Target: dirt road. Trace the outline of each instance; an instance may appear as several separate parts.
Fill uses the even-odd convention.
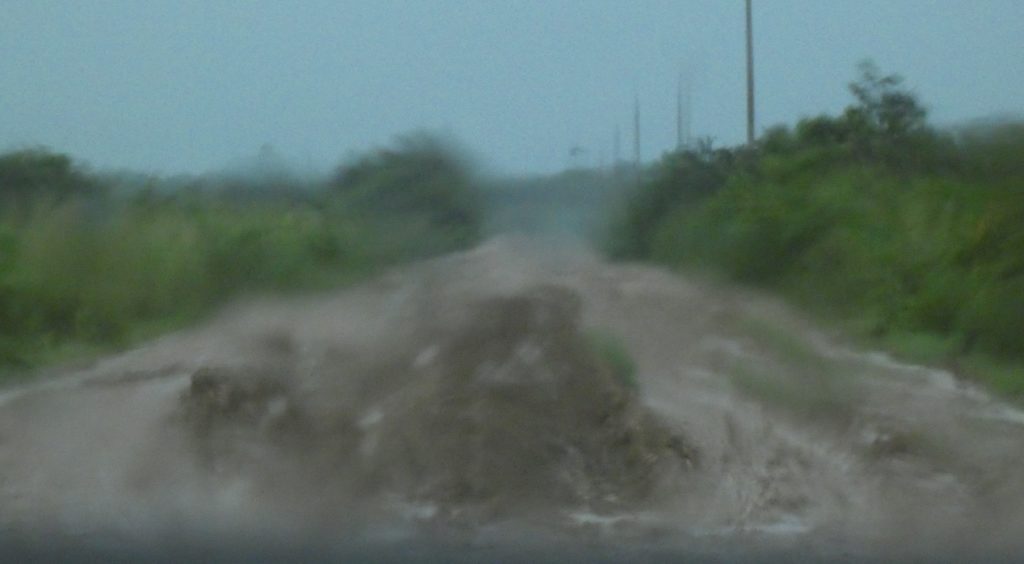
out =
[[[202,327],[168,336],[118,356],[0,394],[0,534],[6,537],[116,543],[187,537],[399,542],[431,537],[478,547],[523,538],[654,547],[665,550],[725,552],[791,549],[821,555],[914,554],[964,550],[1019,552],[1024,542],[1024,414],[945,372],[897,363],[880,354],[850,350],[772,300],[639,266],[610,265],[579,249],[502,237],[471,251],[398,270],[365,285],[335,294],[239,303]],[[636,364],[635,382],[619,380],[585,336],[597,333],[620,340]]]

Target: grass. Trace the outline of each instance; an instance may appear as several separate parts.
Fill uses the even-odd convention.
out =
[[[982,351],[964,352],[963,336],[916,332],[895,332],[880,336],[870,336],[863,330],[863,326],[845,324],[847,333],[860,336],[856,340],[861,346],[879,348],[900,361],[950,370],[959,377],[982,385],[1004,398],[1024,404],[1024,362],[1003,358]]]
[[[965,375],[972,379],[982,383],[1001,394],[1020,403],[1024,403],[1024,363],[1003,361],[984,355],[971,355],[959,361]]]
[[[585,339],[588,345],[597,358],[609,368],[616,382],[627,390],[634,393],[638,391],[639,385],[636,375],[636,364],[622,340],[610,333],[597,330],[590,330],[585,333]]]
[[[741,338],[756,343],[758,353],[765,356],[759,360],[740,358],[727,370],[731,383],[741,392],[767,405],[799,417],[823,421],[848,421],[852,416],[859,396],[856,387],[851,384],[849,367],[846,363],[824,357],[797,333],[760,318],[745,317],[738,320],[736,329]]]

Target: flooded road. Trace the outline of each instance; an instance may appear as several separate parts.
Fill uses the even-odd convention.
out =
[[[974,552],[1017,554],[1024,546],[1024,413],[939,370],[902,364],[880,354],[853,350],[771,299],[641,266],[609,264],[576,247],[506,237],[494,239],[473,250],[396,270],[361,286],[331,294],[238,303],[202,327],[173,334],[125,353],[0,394],[0,532],[7,538],[95,543],[159,543],[181,538],[247,543],[255,539],[329,546],[366,541],[388,547],[438,541],[484,557],[489,547],[526,543],[629,547],[666,554],[739,555],[793,551],[825,559],[865,555],[912,556]],[[622,345],[633,365],[625,374],[591,336]]]

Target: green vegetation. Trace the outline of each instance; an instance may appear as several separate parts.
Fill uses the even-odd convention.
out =
[[[1004,393],[1024,397],[1024,250],[1024,124],[1004,124],[941,132],[928,126],[924,109],[896,76],[883,76],[872,64],[864,64],[858,81],[850,85],[856,101],[841,115],[803,119],[795,128],[779,127],[767,131],[755,147],[713,150],[709,146],[668,156],[656,166],[617,222],[608,249],[613,256],[713,271],[743,283],[771,288],[830,318],[839,319],[857,334],[925,360],[944,362],[982,378]]]
[[[637,392],[639,385],[636,376],[636,368],[635,363],[625,346],[619,338],[609,333],[595,330],[590,330],[585,333],[586,342],[598,359],[608,367],[616,382],[631,392]]]
[[[343,213],[350,212],[358,221],[375,226],[374,251],[392,259],[405,259],[434,254],[465,246],[479,239],[482,227],[482,203],[480,194],[469,172],[467,165],[454,156],[453,151],[431,137],[416,135],[399,139],[396,149],[385,149],[357,159],[341,168],[330,184],[331,207]]]
[[[753,317],[743,317],[736,321],[735,331],[741,340],[749,340],[765,356],[754,361],[748,358],[734,359],[725,372],[736,389],[766,404],[800,418],[812,419],[821,423],[848,423],[855,414],[855,406],[863,398],[863,392],[852,383],[853,367],[845,361],[826,357],[793,331],[782,330],[769,320]]]
[[[45,363],[118,347],[198,318],[225,301],[246,292],[283,291],[329,287],[352,281],[388,264],[467,246],[479,237],[480,214],[474,182],[456,159],[440,145],[425,138],[414,138],[342,166],[330,181],[303,182],[287,177],[159,179],[129,180],[98,176],[80,168],[68,157],[43,150],[22,151],[0,157],[0,374],[12,375]]]

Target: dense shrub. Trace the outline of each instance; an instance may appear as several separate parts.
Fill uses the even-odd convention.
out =
[[[43,363],[68,348],[120,346],[155,330],[185,323],[243,292],[303,290],[341,284],[397,261],[454,249],[475,242],[480,222],[473,184],[459,162],[436,146],[420,142],[370,156],[342,169],[331,188],[290,181],[284,177],[252,179],[250,184],[242,177],[203,177],[184,179],[120,179],[140,186],[134,190],[109,190],[102,177],[87,175],[66,156],[37,151],[0,156],[0,190],[10,204],[0,222],[0,370]]]
[[[0,209],[9,217],[27,213],[34,202],[61,202],[73,197],[98,196],[102,191],[99,183],[93,178],[73,163],[70,157],[41,148],[33,148],[0,155]]]
[[[820,116],[803,120],[793,129],[779,127],[769,130],[753,149],[742,159],[721,162],[712,183],[702,171],[677,165],[687,154],[666,158],[631,203],[631,220],[610,251],[666,263],[715,270],[744,283],[771,287],[806,305],[850,321],[852,325],[872,336],[933,335],[944,343],[946,356],[982,354],[1024,362],[1024,165],[1024,126],[1010,124],[943,133],[927,127],[924,110],[896,77],[881,77],[874,67],[865,66],[861,80],[851,86],[857,102],[838,117]],[[694,185],[713,187],[695,197]]]
[[[654,167],[647,179],[626,203],[622,215],[614,219],[608,250],[614,258],[638,258],[650,255],[653,251],[653,239],[660,220],[678,209],[695,206],[720,189],[731,171],[738,169],[743,161],[741,152],[723,149],[713,150],[709,142],[703,144],[696,150],[668,154]]]
[[[396,148],[380,150],[346,164],[339,169],[330,185],[331,192],[337,198],[336,205],[378,226],[382,235],[380,251],[404,256],[432,254],[474,242],[481,236],[482,220],[480,195],[466,165],[438,140],[421,134],[399,139]]]

